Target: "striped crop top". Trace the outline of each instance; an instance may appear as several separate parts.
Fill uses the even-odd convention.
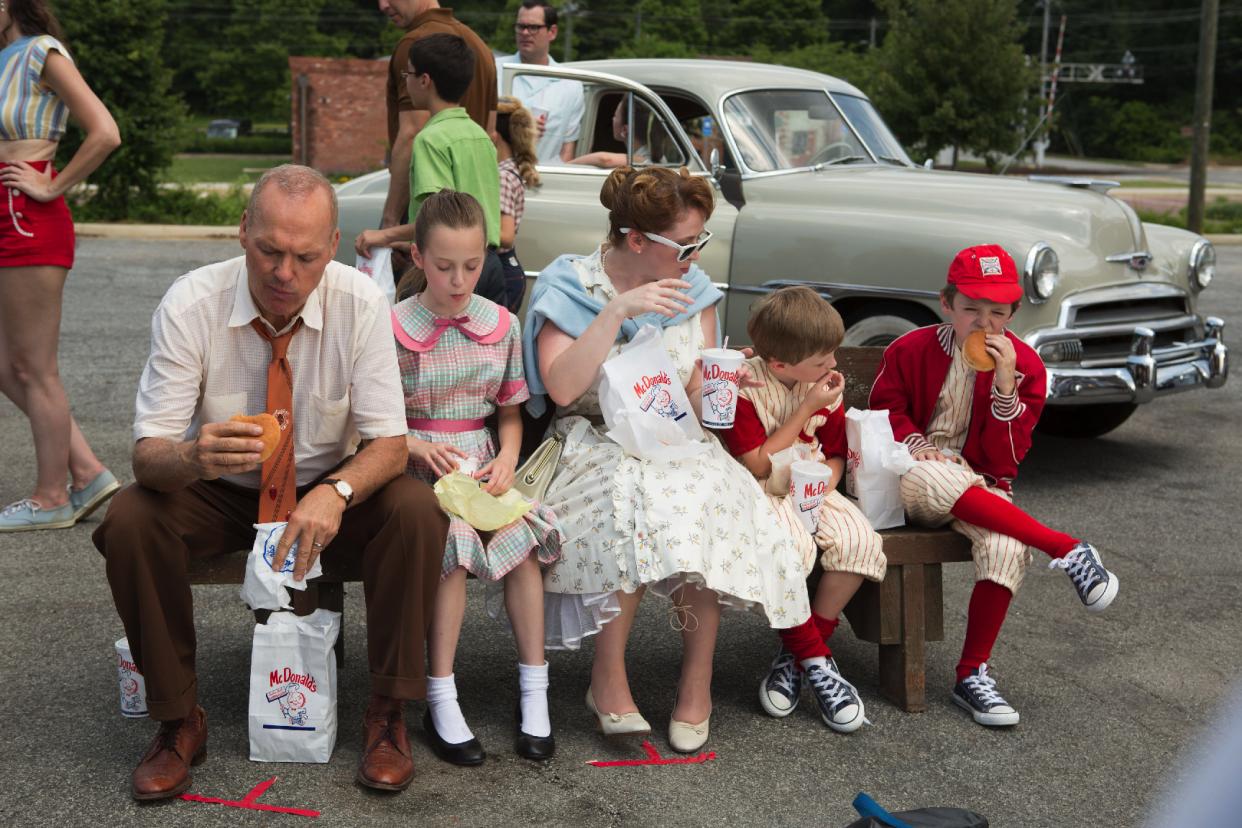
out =
[[[68,51],[58,40],[46,35],[21,37],[0,51],[0,140],[35,139],[59,140],[64,134],[69,111],[58,95],[41,84],[41,76],[49,51],[56,50],[69,58]]]

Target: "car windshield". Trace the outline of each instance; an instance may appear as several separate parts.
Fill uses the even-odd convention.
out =
[[[833,93],[832,98],[858,133],[866,144],[881,162],[900,165],[914,166],[898,141],[880,117],[871,102],[855,96]]]
[[[872,162],[872,155],[826,92],[818,89],[799,90],[763,90],[741,93],[730,97],[724,102],[723,114],[743,162],[751,171],[760,172]],[[910,164],[905,153],[869,103],[853,96],[841,96],[849,101],[848,117],[852,122],[857,109],[863,125],[856,124],[867,142],[878,139],[872,148],[883,163]]]

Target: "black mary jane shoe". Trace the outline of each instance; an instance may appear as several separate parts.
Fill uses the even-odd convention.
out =
[[[553,736],[541,737],[532,736],[521,731],[522,717],[520,701],[514,713],[519,730],[515,745],[515,750],[518,755],[531,760],[545,760],[553,757],[555,753],[555,741]]]
[[[429,708],[425,713],[423,719],[423,727],[430,740],[431,746],[436,755],[442,760],[455,765],[468,766],[481,764],[486,759],[486,753],[476,737],[462,743],[452,744],[444,741],[435,730]]]

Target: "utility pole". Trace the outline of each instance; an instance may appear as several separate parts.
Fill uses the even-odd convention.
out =
[[[870,43],[869,48],[873,50],[876,46],[876,42],[877,22],[875,17],[872,17],[870,21]]]
[[[1043,22],[1041,46],[1040,75],[1041,79],[1040,90],[1040,121],[1044,118],[1047,102],[1045,79],[1047,75],[1047,58],[1051,9],[1051,0],[1042,0],[1041,4],[1043,8]],[[1037,168],[1043,168],[1045,152],[1048,143],[1046,133],[1038,138],[1034,144],[1036,157],[1035,162]]]
[[[1187,215],[1187,228],[1196,233],[1202,233],[1205,209],[1205,196],[1215,59],[1216,55],[1219,0],[1202,0],[1200,41],[1193,128],[1193,136],[1189,196]]]
[[[642,12],[642,1],[640,0],[637,4],[636,31],[636,44],[641,42]]]
[[[563,62],[570,62],[572,52],[573,20],[574,14],[579,10],[579,4],[571,1],[572,2],[566,2],[562,8],[561,13],[565,18],[566,29],[565,38]]]

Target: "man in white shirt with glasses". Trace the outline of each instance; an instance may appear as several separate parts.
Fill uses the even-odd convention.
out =
[[[583,85],[578,81],[525,74],[515,76],[511,93],[533,114],[540,136],[536,150],[539,163],[567,163],[574,158],[585,109]],[[517,54],[496,59],[498,93],[504,94],[503,65],[508,64],[522,64],[542,66],[556,66],[557,62],[550,57],[549,50],[557,35],[557,10],[546,0],[524,0],[518,11],[514,28],[518,46]]]

